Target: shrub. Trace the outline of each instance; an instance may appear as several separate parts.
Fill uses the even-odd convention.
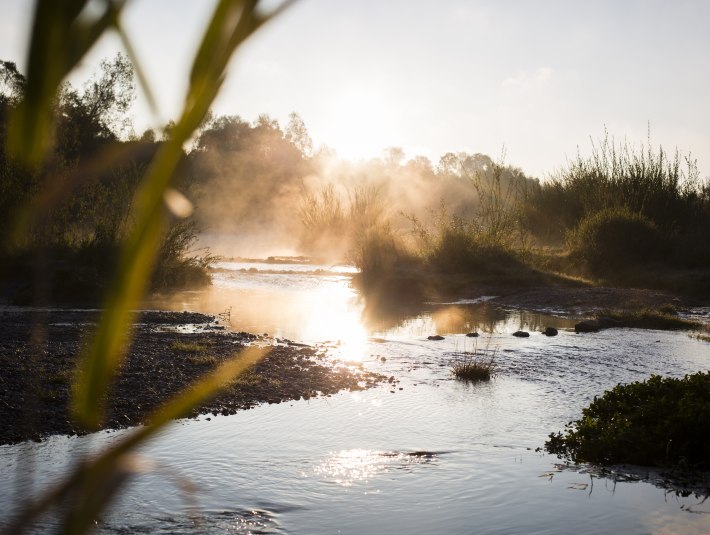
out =
[[[668,466],[686,466],[704,470],[710,468],[710,443],[707,439],[710,434],[710,372],[699,372],[681,379],[662,377],[655,375],[646,381],[618,385],[593,401],[582,413],[582,418],[567,425],[565,433],[551,433],[545,445],[546,451],[576,462],[587,462],[603,464],[627,463],[641,465]]]
[[[693,228],[701,220],[707,220],[707,209],[703,204],[704,186],[700,179],[696,161],[682,155],[676,150],[674,154],[668,154],[661,146],[655,151],[649,143],[636,146],[625,143],[618,143],[606,133],[604,137],[592,145],[592,154],[588,158],[579,154],[554,176],[537,187],[529,190],[528,201],[531,205],[528,218],[531,229],[537,236],[560,239],[563,235],[554,229],[574,229],[585,218],[608,207],[624,207],[647,218],[664,230]]]
[[[496,275],[520,264],[517,258],[518,251],[512,243],[514,237],[511,233],[509,242],[499,237],[492,237],[480,223],[478,219],[466,219],[455,215],[451,217],[443,206],[435,216],[432,225],[426,225],[413,216],[408,217],[414,226],[413,233],[419,245],[419,255],[433,268],[440,273],[457,274]]]
[[[613,310],[601,310],[596,314],[599,319],[605,318],[615,320],[621,326],[645,329],[668,330],[697,330],[703,328],[703,324],[697,321],[681,317],[672,305],[667,304],[658,309],[644,308],[640,310],[633,311]]]
[[[643,216],[632,212],[627,208],[608,208],[595,213],[583,219],[577,228],[568,234],[567,240],[571,255],[579,260],[595,274],[603,274],[613,270],[634,266],[640,263],[660,260],[667,251],[666,239],[663,233],[649,220]]]

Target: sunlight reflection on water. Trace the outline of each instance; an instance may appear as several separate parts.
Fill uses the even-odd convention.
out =
[[[332,356],[397,379],[374,389],[267,406],[229,416],[178,422],[143,452],[159,469],[139,477],[99,530],[103,532],[246,533],[328,534],[333,533],[550,533],[707,534],[710,504],[698,504],[698,499],[672,496],[648,483],[616,481],[597,477],[583,468],[558,469],[559,459],[534,451],[550,434],[578,415],[591,398],[618,383],[643,379],[652,373],[681,376],[710,366],[710,346],[680,333],[615,329],[587,336],[572,333],[574,319],[499,308],[485,302],[428,303],[423,309],[368,310],[342,274],[297,272],[288,275],[224,270],[215,274],[215,284],[208,289],[153,301],[150,307],[218,313],[232,305],[230,328],[326,345]],[[18,458],[31,457],[37,480],[60,474],[78,447],[90,451],[121,436],[121,432],[76,438],[56,437],[42,443],[0,447],[0,478],[11,483]],[[453,358],[476,347],[496,350],[497,377],[489,383],[471,384],[453,380],[450,369]],[[0,503],[13,503],[12,485],[0,485]],[[192,495],[186,497],[174,474],[192,483]],[[185,503],[196,503],[201,524],[186,513]],[[551,339],[538,332],[548,325],[561,330]],[[520,329],[531,331],[530,338],[514,338],[511,333]],[[432,334],[442,334],[444,340],[427,340]],[[465,337],[470,331],[482,334],[478,339]]]

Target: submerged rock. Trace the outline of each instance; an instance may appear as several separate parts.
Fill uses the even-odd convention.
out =
[[[546,327],[544,331],[543,330],[543,334],[549,337],[558,335],[558,331],[556,328],[552,327]]]
[[[529,332],[528,332],[520,330],[513,333],[513,336],[518,337],[528,337],[530,336]]]
[[[430,335],[432,336],[428,336],[428,340],[438,341],[443,340],[444,340],[444,337],[439,335]]]
[[[479,337],[479,333],[475,332],[471,332],[466,334],[466,337]]]

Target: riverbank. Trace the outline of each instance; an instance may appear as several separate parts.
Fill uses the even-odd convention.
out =
[[[108,397],[108,410],[102,429],[117,429],[140,425],[156,408],[222,362],[232,357],[248,344],[266,345],[270,350],[262,360],[214,398],[195,409],[190,417],[208,414],[210,418],[234,413],[264,403],[275,403],[372,387],[386,378],[364,370],[335,363],[325,357],[325,349],[272,338],[267,335],[229,332],[211,316],[196,313],[146,312],[139,316],[133,328],[133,342],[114,386]],[[39,441],[50,435],[61,434],[69,435],[81,433],[69,417],[70,390],[76,358],[95,326],[99,311],[38,309],[7,309],[0,312],[0,367],[0,445],[29,440]]]
[[[623,310],[629,312],[636,312],[648,309],[659,309],[671,307],[678,309],[700,306],[707,306],[708,302],[673,293],[649,289],[589,286],[580,287],[560,286],[540,286],[527,288],[503,290],[501,294],[490,294],[497,296],[490,301],[500,305],[542,312],[555,312],[578,316],[591,315],[603,310]]]

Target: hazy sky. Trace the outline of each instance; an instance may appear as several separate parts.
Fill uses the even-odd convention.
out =
[[[590,151],[590,137],[598,139],[607,127],[610,134],[633,143],[646,142],[649,122],[652,145],[693,153],[704,177],[710,174],[710,0],[486,0],[474,1],[452,0],[302,0],[252,38],[235,57],[226,86],[214,107],[217,114],[237,114],[250,121],[265,112],[285,125],[289,112],[296,111],[304,120],[316,145],[326,144],[345,157],[379,156],[385,146],[401,146],[409,157],[423,153],[435,162],[446,151],[483,152],[497,158],[505,146],[506,162],[542,178],[562,166],[580,148],[583,154]],[[193,51],[215,2],[209,0],[132,0],[123,20],[155,88],[164,121],[177,114]],[[0,58],[16,61],[24,71],[25,45],[32,0],[1,0]],[[104,39],[73,82],[95,70],[100,58],[112,56],[120,46],[115,38]],[[140,129],[150,123],[143,105],[136,106],[135,121]]]

